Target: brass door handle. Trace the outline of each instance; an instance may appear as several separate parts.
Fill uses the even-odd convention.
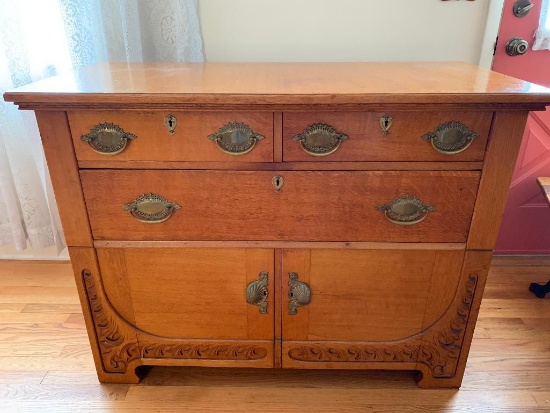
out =
[[[128,142],[137,138],[134,134],[125,131],[120,127],[112,123],[101,123],[94,126],[88,134],[81,136],[81,140],[88,143],[91,148],[96,152],[103,155],[115,155],[123,151],[126,147]]]
[[[289,304],[288,306],[290,315],[297,315],[297,307],[308,305],[311,300],[311,290],[309,286],[305,283],[298,280],[298,274],[294,272],[289,272]]]
[[[131,216],[139,222],[148,223],[161,223],[169,219],[176,210],[181,208],[181,206],[175,203],[169,202],[162,196],[155,194],[146,194],[141,196],[132,202],[124,205],[124,209],[130,212]]]
[[[246,290],[246,299],[247,303],[258,306],[261,314],[268,314],[268,294],[269,296],[268,287],[268,272],[263,271],[259,273],[259,280],[254,281],[248,284]]]
[[[418,198],[414,196],[405,196],[396,198],[388,204],[382,205],[377,207],[377,210],[382,211],[388,221],[394,224],[407,226],[408,225],[414,225],[419,223],[427,217],[428,213],[436,209],[432,206],[423,204],[423,202]]]
[[[298,135],[292,138],[294,141],[299,142],[303,150],[310,155],[315,156],[326,156],[332,154],[340,147],[341,143],[349,138],[348,136],[335,130],[332,126],[320,123],[311,125]]]
[[[438,152],[447,155],[453,155],[464,151],[470,146],[474,139],[479,138],[478,134],[468,129],[463,123],[456,121],[452,121],[441,124],[433,131],[422,136],[423,140],[431,142],[433,148]]]
[[[247,125],[241,122],[234,122],[223,125],[216,133],[214,133],[208,136],[208,139],[214,141],[222,152],[231,155],[243,155],[251,151],[255,146],[257,141],[264,139],[263,135],[256,133]]]

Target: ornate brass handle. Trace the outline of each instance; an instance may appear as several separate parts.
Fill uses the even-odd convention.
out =
[[[234,122],[223,125],[219,131],[208,136],[208,138],[216,143],[221,151],[230,155],[243,155],[251,151],[255,146],[257,141],[264,139],[262,135],[254,132],[248,125],[240,122]]]
[[[259,280],[254,281],[248,284],[246,291],[246,299],[247,303],[258,306],[260,314],[267,314],[268,312],[267,308],[268,306],[268,272],[263,271],[259,273]]]
[[[426,141],[430,141],[434,149],[442,154],[451,155],[459,153],[467,149],[471,144],[473,140],[480,136],[476,133],[469,130],[463,123],[456,121],[452,121],[441,124],[433,131],[422,136],[422,139]]]
[[[427,217],[428,213],[436,209],[432,206],[423,204],[421,200],[414,196],[405,196],[396,198],[392,202],[377,207],[377,210],[382,211],[389,222],[399,225],[414,225],[419,223]]]
[[[96,152],[103,155],[116,155],[124,150],[128,142],[137,138],[135,135],[125,131],[117,125],[110,123],[101,123],[94,126],[88,134],[81,136],[81,140],[88,143],[91,148]]]
[[[131,216],[139,222],[148,223],[162,223],[171,217],[174,211],[181,208],[181,206],[175,203],[168,202],[165,198],[159,195],[150,193],[141,196],[134,201],[125,205],[124,209],[130,212]]]
[[[303,150],[313,156],[326,156],[335,152],[340,146],[342,142],[348,139],[348,136],[335,130],[334,128],[328,125],[319,123],[311,125],[300,134],[294,137],[293,140],[300,143]]]
[[[289,275],[289,315],[297,315],[297,308],[301,306],[308,305],[311,300],[311,291],[309,286],[305,283],[298,280],[298,274],[294,272],[290,272]]]

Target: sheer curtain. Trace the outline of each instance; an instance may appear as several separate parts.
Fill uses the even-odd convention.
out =
[[[0,95],[7,90],[47,77],[101,61],[174,61],[197,62],[203,61],[203,57],[196,0],[0,0]],[[12,245],[21,250],[27,247],[40,248],[56,245],[59,252],[64,246],[64,239],[34,116],[30,112],[17,110],[15,106],[1,100],[0,105],[0,246]]]
[[[550,50],[550,0],[542,0],[542,6],[539,27],[536,32],[534,36],[535,40],[532,49],[535,50]]]

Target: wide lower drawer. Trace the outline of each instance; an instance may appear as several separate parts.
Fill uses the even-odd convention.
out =
[[[286,240],[309,241],[466,242],[480,176],[479,172],[397,172],[267,171],[83,170],[81,176],[84,194],[94,238],[109,240]]]
[[[228,112],[190,113],[102,111],[87,111],[83,112],[69,112],[68,115],[76,154],[78,161],[104,161],[108,160],[125,161],[212,161],[271,162],[273,158],[273,114],[269,112]]]
[[[479,161],[483,159],[493,112],[348,112],[298,112],[296,113],[284,113],[283,124],[283,151],[284,161],[386,161]]]

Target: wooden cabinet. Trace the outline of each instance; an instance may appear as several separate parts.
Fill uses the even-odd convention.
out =
[[[105,64],[85,69],[74,79],[51,79],[4,94],[22,108],[35,110],[59,207],[98,374],[101,382],[139,382],[140,366],[186,366],[282,368],[396,369],[417,371],[421,387],[460,387],[509,183],[528,110],[539,110],[550,103],[549,91],[530,92],[530,84],[460,63],[397,64]]]

